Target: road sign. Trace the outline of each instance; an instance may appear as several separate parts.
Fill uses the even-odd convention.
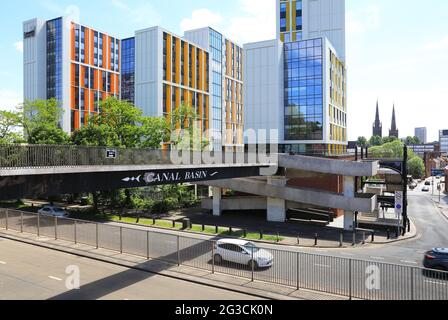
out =
[[[117,157],[117,150],[115,149],[107,149],[106,152],[106,158],[109,159],[116,159]]]
[[[395,212],[398,218],[399,218],[402,216],[403,212],[403,192],[401,191],[399,191],[395,193]]]

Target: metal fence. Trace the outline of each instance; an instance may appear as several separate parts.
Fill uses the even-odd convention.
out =
[[[9,209],[0,209],[0,228],[42,236],[143,257],[147,259],[157,259],[176,265],[182,265],[218,273],[241,277],[249,280],[283,285],[299,289],[305,289],[335,294],[352,298],[375,300],[448,300],[448,273],[440,271],[376,262],[272,249],[265,249],[273,256],[273,265],[268,268],[258,268],[252,261],[257,261],[252,251],[252,257],[237,252],[226,261],[214,258],[218,253],[215,240],[207,240],[141,229],[122,227],[72,219],[51,217]],[[244,259],[250,263],[241,264]]]
[[[172,159],[182,159],[182,162],[188,164],[211,164],[210,161],[217,164],[226,163],[244,163],[253,164],[261,162],[257,153],[251,152],[210,152],[204,153],[200,152],[188,151],[182,152],[165,150],[143,149],[119,148],[94,147],[63,145],[0,145],[0,168],[4,169],[25,168],[40,168],[63,167],[86,166],[117,165],[168,165],[173,164]],[[108,157],[108,151],[112,150],[113,151]]]

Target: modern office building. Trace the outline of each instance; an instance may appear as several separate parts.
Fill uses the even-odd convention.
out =
[[[333,46],[341,59],[345,63],[345,37],[345,0],[276,0],[277,20],[277,38],[284,42],[290,42],[299,40],[323,37],[327,38]]]
[[[213,133],[214,139],[214,147],[219,150],[223,147],[228,150],[242,149],[244,147],[243,136],[244,125],[243,118],[244,111],[243,96],[243,49],[239,46],[214,29],[208,27],[185,32],[184,39],[191,41],[206,49],[210,54],[210,116],[210,129]]]
[[[379,108],[379,104],[377,100],[376,110],[376,114],[375,121],[373,125],[373,132],[372,136],[376,136],[383,137],[382,123],[380,120]]]
[[[59,101],[64,112],[61,127],[65,132],[70,132],[87,123],[88,117],[93,114],[98,112],[99,101],[104,100],[109,96],[119,96],[120,88],[120,40],[105,33],[75,23],[64,17],[46,21],[39,19],[33,19],[23,23],[24,41],[24,99],[30,101],[38,99],[47,99],[54,98]]]
[[[279,143],[279,152],[289,152],[313,154],[325,154],[344,153],[347,149],[347,97],[345,56],[345,0],[329,1],[325,0],[301,1],[281,1],[277,0],[278,21],[277,40],[246,44],[244,48],[244,61],[245,87],[244,100],[246,105],[245,125],[246,129],[278,129],[278,137],[272,137],[271,143]],[[330,38],[338,44],[339,50],[335,48]]]
[[[445,153],[443,154],[448,154],[448,130],[440,130],[439,134],[440,152]]]
[[[419,128],[415,128],[415,137],[417,137],[423,145],[427,143],[427,129],[426,127],[423,127]]]

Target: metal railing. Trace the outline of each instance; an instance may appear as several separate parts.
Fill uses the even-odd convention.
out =
[[[0,168],[4,169],[25,168],[40,168],[63,167],[88,166],[117,165],[168,165],[173,164],[171,151],[167,150],[141,149],[96,147],[92,147],[65,145],[0,145]],[[234,152],[203,152],[188,151],[183,152],[174,151],[176,157],[182,158],[185,163],[197,164],[246,163],[251,164],[260,163],[258,154],[254,153]],[[107,156],[108,151],[112,151],[113,156]],[[209,163],[209,158],[213,160],[213,163]]]
[[[305,289],[340,295],[353,299],[384,300],[448,300],[448,273],[408,266],[328,256],[274,249],[265,249],[272,255],[273,265],[268,268],[260,268],[256,265],[261,262],[254,252],[250,255],[237,252],[225,259],[218,257],[221,253],[216,246],[216,240],[207,240],[172,234],[65,218],[58,218],[8,209],[0,209],[0,229],[12,230],[89,246],[96,248],[101,248],[142,257],[146,259],[154,259],[164,261],[174,265],[182,265],[207,271],[245,278],[251,281],[258,281],[292,287],[298,290]]]

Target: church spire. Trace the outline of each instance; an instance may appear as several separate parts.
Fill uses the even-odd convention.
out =
[[[378,136],[382,137],[382,124],[380,120],[379,107],[379,103],[377,99],[376,109],[376,113],[375,122],[373,126],[373,136]]]
[[[399,137],[399,132],[397,126],[396,119],[395,104],[393,107],[392,121],[391,128],[389,135],[390,137],[394,137],[398,139]]]

